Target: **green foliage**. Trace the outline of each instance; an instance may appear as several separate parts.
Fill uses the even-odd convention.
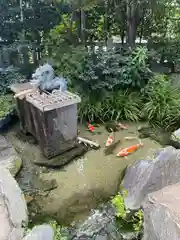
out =
[[[77,32],[77,28],[75,23],[76,22],[71,20],[70,14],[64,14],[60,17],[64,20],[58,25],[57,25],[53,28],[50,31],[44,42],[44,43],[46,47],[45,55],[49,56],[47,57],[52,57],[55,63],[61,61],[61,56],[63,53],[65,54],[71,50],[71,44],[76,45],[78,41]]]
[[[82,101],[79,106],[79,118],[81,122],[86,120],[93,121],[100,121],[104,122],[112,120],[120,121],[118,120],[136,121],[143,120],[147,121],[154,126],[162,127],[168,130],[172,130],[175,128],[179,127],[180,117],[180,94],[179,87],[173,86],[171,82],[166,76],[162,75],[155,75],[144,88],[142,88],[140,92],[136,91],[132,92],[132,89],[126,90],[108,91],[103,88],[98,92],[101,93],[104,89],[104,94],[100,95],[98,99],[89,94],[88,97],[82,95]]]
[[[127,190],[126,190],[122,188],[119,194],[116,195],[111,201],[116,211],[117,222],[119,227],[127,231],[129,230],[130,231],[140,232],[142,231],[143,223],[143,213],[141,209],[137,211],[131,211],[125,208],[124,198],[127,197],[128,193]],[[128,225],[128,229],[126,229],[126,225]]]
[[[13,97],[13,95],[9,94],[7,95],[1,95],[0,98],[0,119],[3,119],[7,114],[12,113],[15,109],[15,105],[16,107]]]
[[[127,90],[125,91],[120,90],[116,92],[115,92],[107,97],[103,103],[103,113],[102,111],[101,116],[104,120],[105,121],[110,120],[114,120],[118,121],[119,120],[138,121],[140,118],[140,112],[142,104],[140,95],[136,92],[131,92]]]
[[[158,38],[159,39],[154,39],[152,48],[154,52],[153,53],[153,59],[160,62],[164,63],[164,62],[171,67],[171,71],[174,72],[175,70],[175,66],[180,64],[180,42],[177,40],[179,39],[175,40],[162,39]]]
[[[68,48],[67,52],[66,52],[63,54],[58,51],[58,48],[54,48],[52,55],[53,65],[54,69],[55,69],[57,74],[60,75],[64,75],[64,77],[68,78],[70,86],[74,88],[77,87],[76,83],[79,79],[79,75],[84,71],[84,64],[86,57],[88,54],[85,48],[80,46],[75,48],[71,46],[71,47]]]
[[[171,85],[171,82],[165,76],[161,75],[155,75],[155,76],[148,84],[143,91],[144,99],[145,102],[144,106],[142,110],[142,114],[143,114],[145,119],[149,120],[150,123],[154,125],[162,126],[164,128],[172,128],[179,125],[180,117],[180,93],[179,89]]]
[[[138,92],[134,92],[119,90],[120,91],[110,92],[106,93],[102,98],[101,96],[101,101],[94,101],[87,97],[83,97],[82,102],[79,106],[78,112],[79,114],[79,118],[81,122],[84,120],[94,121],[99,120],[103,122],[113,120],[119,121],[120,120],[136,121],[140,120],[141,113],[142,101],[140,94]]]
[[[5,69],[1,69],[0,72],[0,93],[3,94],[7,93],[9,90],[10,85],[14,83],[18,83],[24,81],[24,77],[17,71],[19,70],[11,66],[4,70]]]
[[[112,204],[115,206],[116,210],[116,215],[119,219],[120,217],[124,219],[125,219],[127,215],[127,213],[124,202],[124,198],[127,197],[128,193],[127,190],[123,190],[122,193],[120,193],[113,198],[112,200]]]
[[[64,234],[63,229],[60,225],[58,225],[56,221],[49,221],[49,225],[53,228],[55,234],[54,239],[55,240],[68,240],[67,236]]]
[[[144,48],[137,48],[134,50],[121,50],[117,51],[113,49],[109,49],[106,51],[104,51],[101,46],[96,52],[86,48],[80,47],[75,48],[71,46],[66,53],[62,53],[61,49],[59,49],[59,46],[54,43],[52,47],[52,52],[51,56],[53,61],[53,65],[56,70],[57,74],[62,75],[70,80],[69,82],[74,91],[78,92],[82,96],[87,98],[87,94],[91,104],[98,101],[110,91],[117,91],[120,89],[125,89],[129,88],[134,89],[139,89],[147,84],[148,80],[151,75],[150,71],[147,64],[147,50]]]
[[[48,224],[53,228],[54,232],[54,240],[68,240],[67,234],[65,233],[64,228],[59,225],[55,220],[49,220],[45,223]],[[33,226],[29,227],[31,228],[27,227],[25,233],[26,231],[26,235],[31,232],[32,227],[35,227]],[[37,226],[36,224],[35,226]]]

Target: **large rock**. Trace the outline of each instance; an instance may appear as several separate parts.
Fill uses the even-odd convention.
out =
[[[26,226],[28,221],[27,208],[25,200],[19,187],[17,183],[10,173],[9,171],[4,168],[0,168],[0,224],[0,240],[8,239],[19,240],[23,237],[24,233],[24,226]]]
[[[171,147],[167,147],[159,151],[154,160],[145,160],[137,161],[128,167],[127,171],[122,184],[124,188],[128,189],[128,195],[125,201],[126,207],[132,209],[136,209],[140,207],[143,201],[148,194],[149,193],[159,190],[166,186],[180,182],[180,150],[176,150],[175,148]]]
[[[143,240],[179,240],[180,238],[180,184],[178,183],[179,184],[172,185],[164,188],[156,192],[149,194],[146,200],[143,205],[144,213],[144,233]]]
[[[0,166],[7,168],[11,173],[14,177],[19,171],[21,167],[22,163],[22,162],[21,158],[20,158],[15,150],[10,143],[4,136],[0,135]]]
[[[44,225],[37,226],[32,229],[33,230],[29,232],[23,239],[24,240],[53,240],[54,238],[54,232],[51,226],[47,225],[44,224]]]

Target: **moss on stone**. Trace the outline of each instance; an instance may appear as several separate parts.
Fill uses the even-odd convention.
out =
[[[14,159],[11,166],[9,170],[10,170],[11,174],[15,177],[17,175],[21,168],[22,164],[22,159],[19,157],[17,155],[15,161]]]

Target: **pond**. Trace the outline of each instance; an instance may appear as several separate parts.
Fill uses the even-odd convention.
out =
[[[16,137],[16,133],[19,128],[17,125],[7,133],[7,135],[23,160],[23,167],[17,179],[20,186],[27,197],[32,196],[32,201],[29,206],[34,215],[47,216],[51,216],[61,222],[69,224],[74,221],[83,221],[88,215],[90,210],[97,207],[99,203],[109,200],[109,198],[118,192],[122,177],[122,175],[127,166],[136,160],[151,158],[156,150],[161,147],[158,143],[147,138],[142,140],[145,146],[126,158],[116,157],[117,151],[121,148],[127,147],[138,143],[137,139],[131,140],[125,140],[124,137],[134,137],[138,136],[138,128],[140,124],[128,124],[128,130],[121,130],[115,134],[115,141],[120,140],[120,143],[115,150],[114,153],[106,156],[104,153],[104,146],[109,134],[102,125],[97,129],[101,134],[94,135],[86,130],[86,126],[79,126],[80,134],[81,137],[89,138],[94,141],[99,143],[101,147],[99,150],[91,150],[82,157],[75,160],[61,169],[54,170],[36,166],[33,162],[40,159],[45,158],[40,151],[38,145],[31,143],[28,141],[23,141]]]

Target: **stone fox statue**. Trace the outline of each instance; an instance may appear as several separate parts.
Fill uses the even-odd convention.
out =
[[[59,77],[55,76],[54,71],[54,70],[51,65],[47,64],[46,64],[42,66],[38,67],[35,72],[32,76],[32,81],[31,79],[30,83],[36,85],[41,91],[45,90],[49,92],[51,92],[56,89],[56,90],[65,91],[67,90],[67,81],[63,77]]]

